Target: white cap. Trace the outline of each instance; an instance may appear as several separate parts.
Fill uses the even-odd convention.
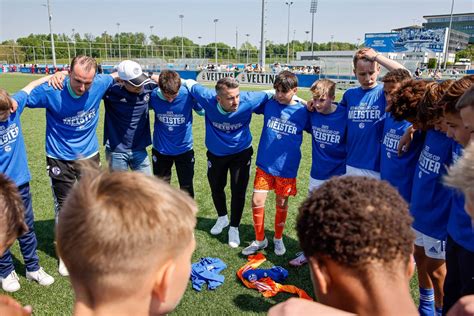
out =
[[[137,63],[133,61],[129,60],[123,60],[117,67],[117,71],[120,79],[126,81],[132,85],[136,87],[142,86],[143,84],[147,83],[151,80],[147,75],[143,73],[141,66]]]

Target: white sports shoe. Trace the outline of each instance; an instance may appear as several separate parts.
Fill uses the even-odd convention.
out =
[[[286,253],[286,249],[282,239],[283,238],[279,239],[274,238],[274,253],[279,256],[281,256],[285,254]]]
[[[303,265],[307,263],[308,261],[303,252],[299,252],[296,254],[296,258],[295,258],[288,262],[291,266],[298,267]]]
[[[0,278],[2,285],[3,290],[7,292],[15,292],[19,290],[20,288],[19,278],[15,271],[13,270],[9,275],[4,278]]]
[[[223,229],[229,225],[229,221],[227,215],[225,216],[219,216],[214,226],[211,228],[210,233],[213,235],[217,235],[221,233]]]
[[[237,248],[240,244],[240,240],[238,227],[234,227],[230,226],[228,233],[228,243],[231,248]]]
[[[47,286],[51,285],[55,281],[53,277],[46,273],[42,267],[40,267],[40,269],[34,272],[26,271],[26,276],[27,280],[33,280],[39,283],[39,284],[43,286]]]
[[[253,241],[250,245],[242,250],[242,254],[245,255],[251,255],[256,253],[256,252],[265,248],[268,246],[268,241],[266,238],[262,241],[256,241],[258,240]]]
[[[61,258],[59,260],[59,264],[58,271],[60,275],[65,276],[69,276],[69,272],[68,272],[67,268]]]

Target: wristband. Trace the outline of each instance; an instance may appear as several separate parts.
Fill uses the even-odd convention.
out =
[[[378,53],[374,56],[373,61],[376,62],[376,60],[377,56],[381,55],[379,54],[381,53]]]

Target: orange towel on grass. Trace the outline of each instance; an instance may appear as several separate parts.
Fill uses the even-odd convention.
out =
[[[256,253],[258,254],[248,256],[248,262],[237,271],[237,275],[239,278],[247,288],[256,289],[261,292],[264,297],[272,297],[281,292],[285,292],[289,293],[296,294],[301,298],[313,301],[313,299],[303,290],[293,285],[285,285],[278,283],[274,281],[269,277],[260,279],[254,282],[250,282],[243,277],[243,273],[251,269],[255,269],[261,265],[266,259],[264,255],[260,253]]]

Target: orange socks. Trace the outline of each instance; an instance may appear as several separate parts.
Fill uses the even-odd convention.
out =
[[[265,207],[261,205],[261,207],[252,207],[253,215],[253,221],[256,239],[258,241],[263,241],[265,237],[264,229]],[[275,239],[281,239],[282,237],[286,221],[288,210],[288,206],[282,207],[276,206],[275,221],[274,231],[275,231]]]
[[[253,214],[253,218],[254,228],[257,242],[258,241],[263,241],[265,237],[264,230],[264,222],[265,208],[266,207],[263,206],[259,207],[252,207]]]
[[[275,233],[274,237],[277,239],[281,239],[283,234],[284,229],[288,211],[288,206],[284,207],[282,207],[276,206],[275,220],[275,224],[274,229]]]

